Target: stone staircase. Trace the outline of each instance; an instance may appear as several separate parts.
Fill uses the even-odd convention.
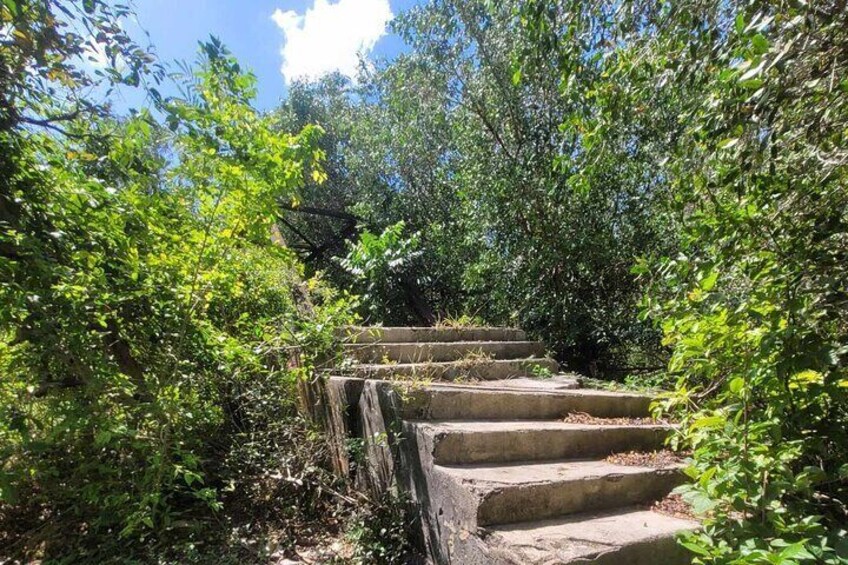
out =
[[[526,336],[521,330],[505,328],[471,328],[467,329],[410,327],[406,328],[363,328],[352,331],[346,349],[347,355],[353,363],[347,369],[352,375],[364,378],[408,378],[442,380],[500,380],[517,377],[525,377],[545,371],[552,372],[558,369],[556,362],[544,356],[544,345],[538,342],[526,341]]]
[[[681,530],[697,527],[697,523],[651,511],[651,503],[662,498],[683,479],[676,465],[658,468],[615,464],[606,459],[613,453],[661,449],[669,427],[636,419],[648,416],[649,397],[584,389],[575,375],[556,375],[557,364],[544,356],[544,346],[527,340],[521,330],[497,328],[440,329],[428,328],[351,329],[347,352],[351,360],[344,375],[329,378],[326,396],[331,406],[331,427],[339,441],[361,438],[364,452],[356,465],[348,461],[347,472],[354,466],[359,484],[377,494],[395,490],[409,497],[416,511],[422,544],[429,559],[438,564],[606,564],[627,565],[688,563],[690,559],[673,537]],[[577,414],[589,424],[564,422],[567,414]]]

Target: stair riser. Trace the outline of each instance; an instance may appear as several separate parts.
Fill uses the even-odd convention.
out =
[[[661,448],[669,432],[666,428],[642,427],[600,427],[592,429],[567,430],[557,429],[469,432],[460,431],[441,434],[433,439],[433,463],[440,465],[569,459],[603,458],[613,453],[633,450],[648,451]]]
[[[381,328],[375,327],[373,328],[350,328],[344,331],[343,337],[350,343],[370,343],[385,342],[390,343],[431,342],[482,341],[526,341],[526,335],[524,331],[512,328],[444,328],[422,327],[391,327]]]
[[[598,535],[591,535],[596,525],[590,521],[583,529],[575,531],[572,543],[587,548],[573,550],[568,547],[568,540],[549,539],[545,538],[523,540],[517,551],[510,551],[516,541],[511,537],[505,540],[495,533],[487,547],[472,543],[464,544],[458,539],[456,552],[451,562],[464,565],[549,565],[641,565],[690,565],[693,555],[677,543],[675,533],[664,531],[641,541],[631,541],[621,545],[584,541],[587,532],[593,541]],[[635,529],[644,529],[645,525],[641,523],[620,525],[624,527],[631,526]],[[620,530],[608,532],[610,542],[616,538]],[[541,553],[537,546],[550,547],[548,554]]]
[[[627,545],[618,549],[597,555],[590,563],[593,565],[620,565],[624,564],[631,565],[690,565],[692,561],[692,554],[686,549],[677,543],[675,536],[665,536],[656,539],[645,541],[641,543]],[[573,565],[586,565],[590,562],[582,560],[572,561]]]
[[[500,391],[470,390],[430,390],[422,389],[412,391],[403,407],[403,417],[407,419],[424,420],[504,420],[523,419],[532,420],[559,419],[570,413],[580,412],[599,417],[648,417],[651,398],[635,396],[630,397],[558,393],[527,393]]]
[[[483,526],[540,520],[575,513],[601,510],[636,504],[647,503],[662,498],[682,481],[683,477],[678,471],[647,471],[637,474],[626,474],[587,478],[582,480],[545,484],[509,485],[490,493],[481,502],[477,510],[477,526]]]
[[[346,355],[363,363],[380,363],[386,360],[402,363],[408,363],[453,361],[483,357],[493,359],[515,359],[544,356],[544,345],[538,342],[446,342],[442,343],[404,343],[355,345],[346,345],[345,350]]]
[[[461,361],[445,365],[429,365],[425,363],[418,365],[370,365],[366,367],[358,367],[354,366],[351,370],[351,376],[363,378],[380,379],[409,378],[452,381],[465,379],[480,380],[498,380],[519,377],[533,376],[532,367],[540,367],[555,373],[559,368],[555,361],[543,358],[531,361],[525,360],[504,360],[499,362],[491,361]]]

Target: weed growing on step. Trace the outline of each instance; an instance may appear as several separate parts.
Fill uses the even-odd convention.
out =
[[[589,377],[581,377],[583,385],[587,388],[617,392],[623,392],[656,393],[671,390],[677,377],[664,371],[651,372],[653,373],[635,374],[627,375],[621,380],[608,380]]]
[[[390,359],[387,354],[383,354],[380,360],[380,364],[383,365],[397,365],[399,361]]]
[[[485,327],[488,325],[480,316],[464,314],[457,317],[449,315],[438,320],[435,325],[436,328],[457,329],[462,329],[480,327]]]
[[[450,381],[454,384],[475,384],[480,382],[480,380],[467,374],[461,374]]]
[[[433,379],[429,378],[425,378],[414,376],[403,378],[403,377],[391,379],[393,384],[393,388],[402,403],[406,403],[411,400],[413,392],[421,390],[432,384]]]
[[[472,366],[476,364],[494,361],[495,359],[493,354],[485,352],[480,348],[475,350],[471,350],[465,353],[459,363],[463,366]]]
[[[449,380],[453,382],[460,383],[476,382],[478,379],[476,375],[479,374],[479,370],[483,367],[494,362],[494,356],[479,349],[467,352],[457,363],[458,374]]]
[[[542,365],[534,364],[530,366],[530,371],[533,377],[541,379],[549,379],[553,377],[553,372],[547,367]]]

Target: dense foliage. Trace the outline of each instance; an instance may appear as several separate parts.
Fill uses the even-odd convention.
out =
[[[524,21],[537,49],[527,59],[555,58],[565,81],[572,75],[572,53],[603,37],[598,50],[589,48],[605,78],[603,86],[591,94],[594,110],[582,129],[602,156],[609,136],[618,136],[622,102],[659,122],[673,109],[675,121],[655,157],[662,168],[656,173],[669,187],[668,211],[680,227],[680,254],[648,256],[635,267],[650,285],[645,311],[660,324],[673,353],[669,370],[680,378],[662,406],[683,417],[682,444],[694,449],[690,473],[695,482],[683,491],[705,519],[705,531],[690,535],[685,543],[703,563],[844,563],[848,558],[845,539],[848,520],[848,369],[848,271],[845,266],[848,255],[848,83],[848,16],[843,2],[785,3],[747,1],[638,4],[534,3],[525,6]]]
[[[657,210],[663,201],[662,187],[653,173],[654,160],[650,149],[664,124],[630,115],[606,141],[608,150],[600,160],[587,149],[585,138],[576,134],[577,123],[593,111],[583,96],[603,80],[598,67],[587,67],[571,76],[569,96],[560,96],[560,78],[545,61],[516,74],[515,62],[533,46],[514,14],[522,2],[464,2],[447,0],[423,4],[398,17],[393,26],[410,47],[410,51],[362,76],[357,87],[333,77],[320,85],[297,87],[281,110],[282,122],[297,126],[312,118],[337,137],[326,148],[333,191],[317,191],[303,203],[349,213],[354,224],[375,234],[403,220],[407,237],[419,233],[418,260],[406,263],[403,277],[397,276],[393,291],[376,295],[367,312],[374,321],[432,323],[434,319],[471,315],[495,324],[516,324],[545,339],[558,358],[586,371],[660,367],[665,360],[657,332],[637,316],[642,287],[630,270],[635,255],[669,252],[676,239]],[[352,237],[333,219],[310,217],[300,210],[285,215],[295,229],[287,231],[293,241],[311,240],[305,255],[307,265],[325,270],[340,285],[350,280],[320,259],[313,249],[340,237]]]
[[[142,111],[120,121],[82,95],[82,89],[139,83],[138,70],[153,60],[147,52],[129,50],[118,20],[123,15],[99,2],[68,3],[7,1],[2,4],[3,123],[0,132],[0,436],[0,494],[4,555],[101,561],[134,554],[177,555],[191,548],[171,541],[211,542],[207,527],[248,507],[245,523],[322,510],[320,491],[308,485],[321,452],[296,414],[296,381],[333,352],[334,328],[348,320],[348,301],[315,278],[306,279],[294,254],[272,235],[278,200],[294,200],[306,174],[316,170],[315,127],[294,135],[276,132],[250,105],[255,82],[215,40],[203,46],[199,67],[184,79],[186,99],[163,99],[150,87],[167,128]],[[92,44],[120,61],[99,82],[79,66]]]
[[[670,371],[650,384],[676,383],[658,407],[682,421],[675,443],[691,450],[691,483],[682,490],[706,526],[682,540],[699,563],[848,563],[848,47],[848,11],[841,0],[770,2],[758,0],[669,2],[429,0],[392,22],[409,49],[392,61],[364,67],[356,82],[337,75],[294,85],[279,108],[264,115],[250,106],[256,82],[215,39],[202,45],[198,65],[179,78],[181,97],[165,98],[158,91],[165,70],[122,29],[128,8],[95,0],[2,0],[0,12],[0,544],[17,556],[98,560],[114,555],[193,557],[192,544],[225,529],[257,557],[271,545],[251,546],[256,524],[270,518],[289,544],[304,512],[331,514],[320,469],[321,441],[296,414],[296,383],[334,355],[334,330],[356,305],[340,288],[357,292],[365,319],[390,324],[432,324],[452,319],[523,326],[572,367],[607,377],[667,365]],[[365,507],[354,531],[361,561],[398,560],[409,549],[400,513]],[[115,116],[108,103],[115,88],[144,87],[153,108]]]
[[[695,449],[696,486],[689,492],[693,500],[711,513],[706,532],[690,541],[706,559],[757,562],[767,559],[836,563],[848,560],[845,528],[848,524],[848,414],[848,192],[848,18],[843,4],[836,2],[805,6],[741,4],[713,25],[726,36],[721,42],[706,38],[696,48],[703,58],[709,53],[716,70],[693,79],[704,85],[707,103],[691,107],[691,141],[677,157],[680,201],[698,202],[685,225],[684,255],[663,265],[665,291],[653,304],[674,352],[671,369],[686,371],[671,405],[692,409],[687,437]],[[677,33],[692,29],[684,20]]]

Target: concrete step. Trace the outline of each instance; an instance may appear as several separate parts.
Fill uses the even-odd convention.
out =
[[[424,420],[510,420],[521,419],[536,420],[559,419],[570,413],[581,412],[598,417],[649,417],[650,397],[639,395],[585,389],[565,390],[548,390],[544,388],[548,379],[539,379],[533,382],[516,384],[516,388],[506,388],[511,381],[497,381],[498,386],[488,387],[485,383],[467,386],[445,385],[436,384],[421,388],[413,388],[405,394],[402,415],[405,419]],[[574,386],[578,385],[575,379]]]
[[[409,342],[389,343],[349,344],[345,346],[345,355],[364,363],[383,363],[387,360],[402,363],[417,363],[429,361],[437,362],[479,358],[500,359],[511,359],[533,357],[543,357],[545,353],[544,345],[540,342],[526,341],[451,341],[447,342]]]
[[[558,365],[555,361],[545,358],[527,358],[523,359],[477,360],[467,360],[443,362],[408,363],[386,364],[360,364],[351,366],[348,370],[350,376],[373,379],[413,378],[439,380],[454,380],[463,378],[481,380],[495,380],[529,376],[533,375],[533,367],[539,367],[555,373],[558,369]]]
[[[669,426],[659,425],[643,426],[571,424],[555,421],[406,421],[411,427],[430,444],[429,450],[435,465],[453,465],[462,464],[602,458],[614,453],[634,450],[649,451],[661,448],[670,430]]]
[[[455,506],[467,505],[465,523],[470,527],[540,520],[564,515],[646,503],[660,499],[681,482],[683,476],[677,466],[664,469],[618,465],[596,460],[550,462],[449,466],[435,466],[435,471],[460,484],[470,493],[472,497],[461,497]]]
[[[401,488],[414,503],[419,531],[428,559],[439,565],[543,565],[564,564],[637,565],[690,563],[691,557],[673,539],[680,530],[696,528],[698,524],[648,511],[649,503],[664,496],[684,478],[677,467],[662,469],[617,465],[603,461],[607,455],[634,450],[649,451],[661,448],[672,429],[666,425],[617,424],[591,421],[579,424],[561,421],[569,413],[585,413],[600,418],[646,418],[651,399],[646,396],[579,389],[580,377],[558,373],[557,363],[545,358],[541,344],[527,341],[523,331],[509,328],[350,328],[343,331],[349,362],[327,380],[326,399],[334,409],[324,416],[337,437],[338,469],[353,468],[346,448],[352,436],[362,440],[361,457],[356,458],[356,483],[376,497]]]
[[[631,507],[609,512],[572,515],[562,518],[543,521],[500,526],[490,529],[479,560],[464,560],[470,562],[497,565],[569,565],[573,564],[614,565],[683,565],[691,562],[691,555],[674,540],[679,531],[697,528],[696,523],[637,508]]]
[[[343,330],[343,336],[351,343],[373,343],[382,342],[395,343],[428,342],[477,341],[526,341],[526,332],[516,328],[482,327],[455,328],[445,327],[348,327]]]

